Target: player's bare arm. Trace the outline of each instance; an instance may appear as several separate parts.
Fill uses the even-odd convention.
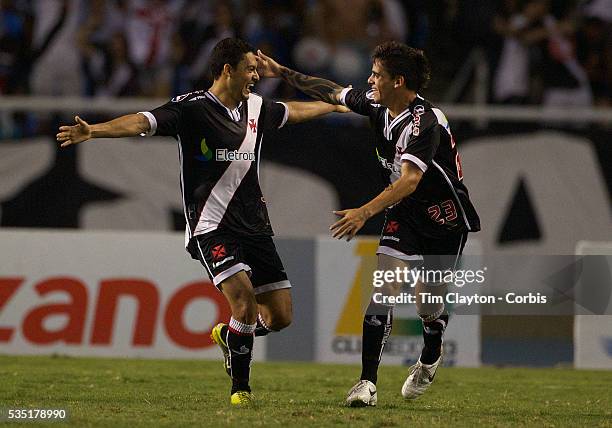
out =
[[[351,111],[347,107],[340,105],[335,105],[319,101],[313,102],[286,102],[289,110],[288,115],[288,123],[296,123],[306,121],[333,112],[345,113]]]
[[[61,147],[67,147],[94,138],[113,138],[137,136],[150,130],[149,120],[142,114],[138,113],[119,117],[104,123],[90,125],[78,116],[75,116],[76,125],[66,125],[60,126],[56,139],[60,144]]]
[[[414,192],[420,181],[423,173],[416,165],[409,161],[402,162],[401,177],[390,185],[373,199],[361,207],[357,208],[338,211],[334,211],[334,214],[343,217],[333,224],[330,228],[333,237],[340,239],[346,237],[349,242],[363,226],[367,220],[387,208],[393,205]]]
[[[281,77],[289,84],[312,98],[332,104],[341,104],[339,98],[341,92],[344,88],[336,83],[322,78],[306,75],[281,65],[258,50],[259,63],[258,64],[258,71],[261,76],[266,77]]]

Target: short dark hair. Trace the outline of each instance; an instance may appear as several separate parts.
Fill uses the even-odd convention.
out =
[[[430,79],[430,69],[429,62],[422,50],[416,49],[395,41],[389,41],[381,44],[376,47],[372,56],[374,62],[378,61],[392,77],[403,76],[405,80],[406,87],[417,92],[426,87]]]
[[[243,59],[245,54],[249,52],[257,53],[254,47],[242,40],[237,38],[225,38],[217,43],[213,49],[209,61],[210,71],[214,80],[222,75],[224,65],[228,64],[234,68],[237,67],[238,63]]]

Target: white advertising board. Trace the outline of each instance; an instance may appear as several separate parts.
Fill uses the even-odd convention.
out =
[[[159,358],[190,358],[221,359],[221,353],[209,337],[211,328],[218,322],[228,322],[230,314],[229,308],[223,296],[210,282],[199,262],[191,259],[184,249],[183,233],[83,232],[7,230],[0,232],[0,354],[56,354],[80,356],[109,356]],[[254,357],[261,360],[265,353],[265,338],[258,338]]]

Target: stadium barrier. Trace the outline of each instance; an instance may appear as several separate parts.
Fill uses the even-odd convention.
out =
[[[450,120],[471,120],[479,122],[491,120],[501,120],[507,122],[545,122],[549,121],[562,122],[570,124],[582,124],[591,122],[604,123],[608,124],[612,123],[612,108],[575,108],[569,109],[561,107],[525,106],[454,104],[441,104],[440,107]],[[59,112],[71,114],[86,112],[111,113],[122,113],[144,111],[166,103],[168,99],[156,98],[118,98],[96,97],[92,98],[68,96],[57,97],[41,96],[22,97],[18,96],[5,96],[0,99],[0,111],[22,111],[43,113],[48,112]]]

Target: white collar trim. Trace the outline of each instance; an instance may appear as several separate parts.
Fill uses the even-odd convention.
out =
[[[385,113],[385,121],[384,134],[386,139],[390,141],[392,138],[392,131],[394,127],[406,117],[411,114],[409,106],[391,121],[390,120],[390,115],[388,107]]]
[[[214,101],[225,109],[232,120],[236,121],[240,121],[241,120],[240,109],[241,108],[243,103],[242,104],[242,100],[235,109],[231,110],[222,103],[211,91],[207,91],[205,94],[208,98]]]

